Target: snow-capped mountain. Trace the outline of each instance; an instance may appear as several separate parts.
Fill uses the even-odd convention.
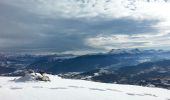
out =
[[[113,54],[126,54],[124,53],[129,54],[137,54],[144,53],[142,54],[147,53],[153,54],[156,53],[154,54],[165,53],[169,51],[157,50],[152,49],[146,50],[142,50],[135,48],[137,49],[114,49],[110,50],[110,52],[108,53]]]
[[[113,54],[121,54],[125,53],[134,54],[141,53],[142,51],[138,49],[113,49],[108,53]]]
[[[63,79],[57,76],[47,75],[51,78],[51,82],[46,82],[32,81],[34,80],[16,82],[15,80],[19,78],[20,77],[0,77],[0,100],[170,100],[170,90],[163,89],[157,88],[152,88],[137,86],[128,85],[110,84],[100,83],[87,81],[81,80],[77,80]]]
[[[89,71],[100,68],[109,68],[116,69],[120,67],[127,66],[135,65],[139,64],[139,63],[156,61],[164,59],[168,59],[170,56],[169,52],[165,51],[157,50],[148,50],[130,49],[114,49],[110,51],[111,52],[100,54],[102,53],[90,55],[84,55],[68,59],[63,59],[51,60],[49,61],[47,56],[47,60],[46,57],[43,59],[39,59],[33,63],[28,66],[27,68],[33,69],[38,70],[36,69],[44,70],[48,72],[52,72],[54,74],[69,72],[84,72]]]

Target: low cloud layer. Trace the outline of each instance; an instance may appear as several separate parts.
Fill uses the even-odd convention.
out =
[[[170,46],[169,36],[170,30],[170,16],[168,13],[170,9],[170,2],[164,2],[163,0],[147,2],[145,2],[149,0],[82,0],[42,0],[1,0],[0,3],[0,49],[11,50],[37,50],[41,51],[46,50],[48,51],[51,50],[55,52],[75,52],[82,51],[87,52],[91,51],[96,52],[101,50],[105,51],[114,48],[162,48]]]

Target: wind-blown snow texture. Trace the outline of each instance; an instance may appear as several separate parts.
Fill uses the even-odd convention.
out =
[[[0,100],[170,100],[170,90],[161,89],[157,88],[152,88],[136,86],[125,85],[111,84],[100,83],[92,82],[81,80],[77,80],[61,79],[60,77],[56,76],[50,76],[51,80],[51,82],[46,82],[28,81],[22,82],[14,81],[15,77],[0,77]]]

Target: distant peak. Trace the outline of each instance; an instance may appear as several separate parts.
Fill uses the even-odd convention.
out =
[[[113,49],[108,52],[114,54],[128,53],[140,53],[142,51],[137,48],[134,49]]]
[[[133,49],[113,49],[108,52],[110,54],[125,54],[123,53],[133,54],[146,53],[161,53],[165,52],[165,53],[169,51],[162,50],[158,49],[160,50],[152,49],[145,50],[141,49],[135,48]]]

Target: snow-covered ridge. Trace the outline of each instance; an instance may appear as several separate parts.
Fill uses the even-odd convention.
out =
[[[126,53],[133,54],[146,53],[165,53],[169,51],[159,50],[151,50],[153,49],[147,50],[142,50],[135,48],[137,49],[113,49],[108,52],[111,54],[121,54]]]
[[[0,77],[0,100],[170,100],[170,90],[168,90],[157,88],[150,88],[137,86],[125,85],[111,84],[99,83],[81,80],[75,80],[63,79],[57,76],[47,75],[51,78],[51,82],[41,82],[37,81],[21,82],[16,82],[13,80],[20,77]]]

